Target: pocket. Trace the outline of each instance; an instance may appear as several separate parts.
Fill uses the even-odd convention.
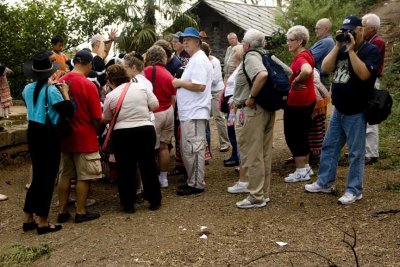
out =
[[[101,162],[101,157],[98,151],[93,153],[89,153],[84,155],[84,158],[86,162],[86,170],[88,175],[91,175],[96,176],[101,175],[102,171]]]
[[[205,142],[206,142],[204,138],[196,136],[197,137],[192,137],[188,139],[184,142],[184,152],[191,154],[199,153],[201,151],[205,149]]]
[[[256,107],[255,108],[251,108],[246,106],[246,107],[243,108],[244,110],[245,117],[255,117],[258,111]]]

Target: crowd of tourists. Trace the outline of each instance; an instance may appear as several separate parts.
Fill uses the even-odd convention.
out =
[[[78,51],[70,61],[63,52],[64,39],[57,34],[51,41],[53,51],[40,53],[24,64],[24,74],[34,82],[27,85],[22,93],[27,109],[29,150],[32,161],[32,180],[25,199],[23,231],[36,230],[40,234],[58,231],[62,228],[61,224],[49,224],[48,216],[54,188],[57,183],[59,209],[57,223],[66,223],[71,217],[68,205],[71,191],[76,191],[76,207],[74,221],[80,223],[100,218],[100,214],[86,210],[92,180],[104,177],[104,172],[116,179],[121,207],[124,212],[133,213],[142,198],[148,202],[150,211],[159,210],[162,202],[162,189],[169,186],[169,175],[182,175],[185,182],[176,188],[177,195],[184,196],[204,193],[206,185],[205,168],[211,158],[210,117],[214,118],[218,136],[219,152],[231,151],[230,156],[222,162],[225,167],[238,167],[239,180],[226,189],[230,193],[246,193],[247,197],[235,204],[239,208],[258,208],[266,206],[270,199],[270,189],[273,134],[276,112],[263,108],[255,99],[270,76],[261,56],[266,53],[265,35],[257,29],[247,29],[240,43],[235,33],[229,33],[227,39],[229,43],[222,66],[220,60],[214,56],[205,32],[190,27],[170,36],[168,40],[159,40],[143,54],[132,52],[109,57],[110,48],[118,32],[112,29],[107,40],[103,35],[95,35],[91,40],[91,48]],[[350,204],[362,199],[364,164],[378,159],[377,127],[369,131],[363,111],[374,87],[378,87],[383,66],[384,42],[377,32],[380,25],[379,16],[368,14],[363,17],[347,16],[332,38],[332,23],[325,17],[316,23],[315,32],[318,41],[308,49],[309,30],[299,24],[286,31],[287,47],[293,58],[289,67],[274,55],[270,58],[281,67],[289,79],[290,87],[283,113],[285,139],[292,156],[286,161],[294,163],[295,170],[281,179],[288,183],[309,181],[315,170],[317,179],[314,183],[305,185],[305,191],[330,193],[335,179],[338,160],[344,144],[348,145],[349,172],[345,194],[337,200],[342,204]],[[334,109],[326,132],[327,105],[332,101]],[[175,152],[175,168],[168,173],[172,147]],[[319,162],[319,169],[313,169],[310,164]],[[369,144],[367,136],[371,132],[374,137]]]

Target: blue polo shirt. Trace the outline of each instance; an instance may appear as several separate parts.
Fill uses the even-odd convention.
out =
[[[315,62],[315,67],[318,69],[321,74],[321,76],[329,76],[326,74],[322,73],[321,66],[324,59],[329,53],[333,48],[335,46],[335,42],[332,37],[333,36],[329,35],[321,39],[314,44],[310,49],[310,50],[313,55]]]
[[[27,112],[28,120],[44,124],[46,123],[45,97],[46,88],[48,88],[48,110],[50,119],[53,124],[58,123],[59,115],[54,108],[53,105],[58,103],[64,101],[63,97],[61,93],[57,87],[53,85],[48,86],[46,83],[41,89],[37,99],[36,105],[34,105],[33,97],[34,93],[35,85],[36,87],[37,82],[33,82],[25,86],[25,87],[22,93],[22,96],[25,102],[27,108]]]

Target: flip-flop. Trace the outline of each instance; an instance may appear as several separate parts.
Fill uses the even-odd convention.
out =
[[[23,224],[22,228],[24,232],[25,232],[36,229],[38,226],[39,225],[35,222],[31,222],[27,223],[23,223]]]

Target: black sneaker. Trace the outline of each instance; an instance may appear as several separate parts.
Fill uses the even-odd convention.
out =
[[[157,203],[159,204],[150,204],[149,210],[153,211],[157,211],[156,210],[160,209],[161,205],[161,203]]]
[[[70,213],[66,212],[68,213],[59,213],[57,217],[57,222],[60,223],[64,223],[69,220],[70,216],[71,217]]]
[[[76,214],[75,217],[75,223],[80,223],[97,219],[101,216],[99,215],[101,214],[97,213],[86,212],[86,214]]]
[[[198,194],[204,192],[204,189],[201,189],[189,186],[189,185],[186,184],[179,187],[178,187],[177,191],[177,195],[182,196],[187,195]]]

